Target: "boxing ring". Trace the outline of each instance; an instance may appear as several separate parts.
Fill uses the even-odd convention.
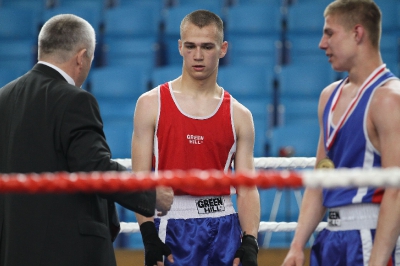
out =
[[[356,168],[348,169],[314,169],[315,158],[297,157],[285,158],[279,157],[254,158],[256,172],[225,173],[220,171],[203,171],[199,170],[185,171],[162,171],[157,174],[151,173],[114,172],[68,173],[64,172],[35,174],[0,174],[0,193],[70,193],[81,192],[85,193],[106,192],[119,192],[152,189],[159,185],[172,187],[193,186],[212,187],[220,185],[236,186],[241,185],[256,186],[260,189],[279,188],[294,189],[298,207],[301,203],[301,192],[295,189],[307,187],[318,188],[329,188],[355,186],[392,187],[400,187],[400,168],[396,167],[383,169],[379,168],[367,169]],[[276,213],[279,206],[281,194],[276,193],[269,221],[260,221],[259,232],[265,232],[269,242],[270,232],[288,232],[296,230],[297,222],[275,222]],[[135,233],[140,231],[137,223],[128,223],[121,220],[121,233]],[[114,159],[129,169],[131,165],[130,159]],[[321,222],[315,231],[320,231],[326,226],[326,222]]]

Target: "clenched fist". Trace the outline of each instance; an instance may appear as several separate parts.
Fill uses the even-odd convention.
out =
[[[171,206],[173,202],[174,193],[172,188],[170,187],[164,187],[160,186],[156,188],[156,208],[158,213],[156,214],[159,216],[163,216],[167,214],[167,213],[171,208]]]

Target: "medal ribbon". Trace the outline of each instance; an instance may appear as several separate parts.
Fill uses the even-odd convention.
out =
[[[326,149],[329,151],[333,144],[335,140],[339,130],[343,125],[346,120],[357,104],[363,94],[366,90],[368,88],[377,80],[386,73],[386,66],[387,65],[383,64],[373,71],[368,78],[367,78],[359,89],[355,98],[353,99],[340,119],[337,127],[333,128],[332,132],[330,132],[330,126],[332,121],[333,113],[335,109],[344,86],[348,82],[348,77],[344,80],[336,93],[332,102],[328,118],[327,126],[326,130],[327,134]]]

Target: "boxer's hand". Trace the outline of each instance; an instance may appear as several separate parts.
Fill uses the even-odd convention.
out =
[[[153,222],[148,221],[141,224],[140,227],[145,250],[145,265],[148,266],[160,265],[164,265],[163,260],[163,256],[167,256],[169,261],[173,263],[173,259],[171,251],[169,247],[161,241],[158,235],[157,231]]]
[[[258,243],[255,237],[251,235],[248,235],[244,234],[242,238],[242,243],[238,250],[236,252],[234,256],[234,261],[233,266],[239,265],[240,261],[241,262],[243,266],[257,266]]]
[[[167,213],[171,208],[171,206],[173,202],[174,193],[172,188],[168,187],[161,187],[161,186],[156,188],[156,203],[157,215],[160,216],[166,215]]]

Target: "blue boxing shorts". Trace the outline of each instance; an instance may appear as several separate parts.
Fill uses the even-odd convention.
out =
[[[184,196],[175,196],[173,204],[167,215],[160,218],[155,219],[156,227],[159,233],[160,239],[170,247],[174,258],[174,264],[169,263],[165,258],[164,264],[174,266],[185,266],[189,265],[194,266],[231,266],[233,262],[235,252],[239,247],[241,243],[241,228],[239,222],[238,216],[234,209],[230,196],[206,196],[202,197]]]
[[[310,262],[310,266],[368,266],[370,256],[373,244],[379,211],[379,205],[375,204],[356,204],[352,205],[330,209],[328,213],[328,226],[322,231],[318,235],[314,243],[311,251]],[[398,240],[396,247],[388,264],[388,266],[400,265],[400,248]]]

